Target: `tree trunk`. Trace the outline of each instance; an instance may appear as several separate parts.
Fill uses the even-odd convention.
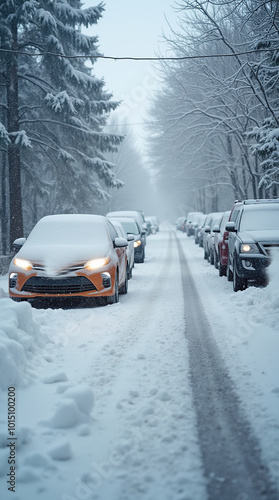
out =
[[[2,254],[5,255],[9,254],[8,247],[8,224],[7,201],[7,171],[6,158],[6,154],[4,151],[1,155],[2,160],[1,161],[2,168],[1,175],[1,197],[2,201],[1,222],[1,240]]]
[[[230,136],[227,134],[226,139],[227,137],[227,146],[229,162],[229,173],[231,181],[234,191],[234,196],[236,200],[241,198],[240,194],[240,190],[236,172],[235,167],[233,156],[232,140]]]
[[[7,105],[8,109],[7,114],[7,128],[11,141],[8,147],[9,188],[10,229],[10,250],[12,250],[13,241],[17,238],[23,236],[23,219],[22,208],[21,185],[21,176],[20,153],[19,147],[16,143],[16,136],[10,135],[19,131],[18,91],[18,78],[17,43],[17,24],[14,20],[12,27],[12,34],[13,38],[12,45],[12,49],[16,52],[9,54],[7,61]]]

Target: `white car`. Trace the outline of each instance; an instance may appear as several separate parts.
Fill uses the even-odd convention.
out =
[[[119,237],[126,239],[128,242],[128,247],[126,248],[128,263],[129,272],[128,273],[128,279],[131,279],[132,275],[132,270],[134,266],[134,235],[132,234],[127,234],[127,233],[121,221],[115,218],[110,218],[112,219],[109,219],[115,228],[117,232]],[[126,221],[130,222],[129,221],[129,219],[127,217]],[[125,222],[125,218],[124,221]]]

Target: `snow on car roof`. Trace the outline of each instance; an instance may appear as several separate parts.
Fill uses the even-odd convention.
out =
[[[270,200],[270,203],[266,203],[252,204],[243,205],[244,210],[247,211],[253,211],[257,210],[260,211],[279,210],[279,203],[274,200]]]
[[[105,237],[106,233],[105,221],[106,221],[105,217],[96,215],[86,214],[60,214],[58,215],[52,215],[44,217],[37,223],[31,232],[27,240],[28,242],[33,244],[37,243],[44,244],[69,244],[92,243],[96,241],[96,237]]]

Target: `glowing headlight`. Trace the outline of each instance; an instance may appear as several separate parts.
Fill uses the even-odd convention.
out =
[[[134,242],[134,248],[136,248],[140,246],[141,245],[141,241],[139,240],[135,241]]]
[[[93,270],[103,267],[109,263],[110,261],[111,260],[107,257],[103,258],[100,258],[91,260],[87,262],[84,266],[86,269]]]
[[[13,262],[15,266],[19,267],[27,271],[27,270],[31,270],[33,267],[31,262],[30,261],[18,258],[15,258]]]
[[[259,250],[256,244],[252,243],[253,244],[242,244],[241,247],[241,253],[259,253]]]

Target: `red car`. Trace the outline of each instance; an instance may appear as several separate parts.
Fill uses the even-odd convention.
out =
[[[215,233],[214,238],[214,263],[215,267],[219,270],[219,276],[227,275],[226,274],[228,259],[228,231],[224,230],[229,218],[231,211],[226,211],[223,215],[219,225],[219,227],[213,227],[213,233]]]

